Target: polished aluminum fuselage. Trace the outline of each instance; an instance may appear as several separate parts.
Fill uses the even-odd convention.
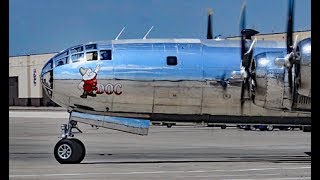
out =
[[[250,101],[246,102],[242,113],[240,109],[241,80],[239,75],[240,71],[240,41],[234,40],[210,40],[188,39],[148,39],[144,40],[120,40],[97,43],[97,50],[112,50],[112,60],[81,61],[74,63],[70,60],[64,65],[56,67],[55,56],[52,61],[52,70],[43,70],[42,77],[45,86],[52,100],[58,104],[73,110],[121,116],[132,116],[146,118],[156,114],[197,115],[223,115],[238,116],[242,115],[249,116],[311,116],[308,112],[285,111],[280,109],[270,109],[255,105]],[[257,75],[261,77],[270,76],[284,85],[284,79],[285,69],[274,64],[274,57],[257,62]],[[78,85],[84,80],[79,68],[95,70],[99,65],[100,69],[96,72],[96,97],[80,98],[84,90]],[[266,52],[277,52],[277,56],[283,57],[286,53],[286,47],[285,42],[269,41],[258,41],[254,49],[254,55]],[[176,57],[177,65],[168,65],[167,56]],[[68,49],[63,52],[69,51],[68,57],[73,56]],[[51,74],[51,82],[49,79]]]

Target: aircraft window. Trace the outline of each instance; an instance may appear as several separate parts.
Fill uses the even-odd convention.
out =
[[[68,63],[68,58],[70,57],[64,57],[66,58],[62,58],[60,59],[55,61],[56,63],[56,67],[63,65]]]
[[[177,65],[177,57],[175,56],[168,56],[167,59],[167,65]]]
[[[70,53],[73,54],[74,53],[83,51],[83,46],[77,46],[79,47],[72,48]]]
[[[53,61],[51,58],[47,63],[43,69],[44,74],[45,72],[49,72],[47,71],[53,68]]]
[[[98,55],[97,51],[91,51],[93,52],[88,52],[86,53],[86,57],[87,61],[98,60]]]
[[[111,50],[101,50],[100,53],[101,56],[100,57],[101,60],[111,60],[112,58]]]
[[[55,66],[57,67],[65,64],[64,63],[63,61],[59,61],[57,65]]]
[[[84,59],[84,53],[77,53],[79,54],[75,54],[71,56],[72,63],[73,62],[83,61]]]
[[[65,51],[59,54],[55,57],[55,59],[59,59],[63,57],[68,55],[68,51],[69,50]]]
[[[90,44],[85,46],[86,50],[89,50],[96,49],[96,44]]]

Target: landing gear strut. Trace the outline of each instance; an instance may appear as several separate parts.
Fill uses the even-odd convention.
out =
[[[55,144],[54,153],[55,158],[59,163],[64,164],[74,164],[79,163],[84,159],[86,152],[86,150],[84,144],[79,140],[75,138],[68,138],[68,136],[73,137],[74,137],[74,132],[73,134],[72,129],[77,129],[81,134],[82,132],[77,126],[77,122],[72,120],[69,117],[69,121],[68,124],[65,124],[61,125],[62,132],[62,136],[61,134],[62,139]]]

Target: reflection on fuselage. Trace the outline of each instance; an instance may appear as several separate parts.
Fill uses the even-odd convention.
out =
[[[223,114],[238,114],[238,109],[241,80],[239,75],[240,69],[240,41],[218,40],[181,39],[183,40],[127,40],[105,43],[81,45],[75,46],[62,51],[50,60],[43,68],[42,77],[44,87],[53,91],[53,100],[60,105],[69,107],[79,105],[101,110],[154,113],[158,112],[177,113],[204,113],[213,114],[219,111]],[[274,58],[285,54],[286,47],[284,42],[258,42],[254,52],[257,62],[257,74],[262,78],[271,76],[277,79],[282,83],[285,69],[274,64]],[[266,100],[263,95],[262,100]]]

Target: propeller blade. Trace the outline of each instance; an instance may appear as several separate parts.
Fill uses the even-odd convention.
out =
[[[239,24],[240,28],[241,42],[241,60],[243,60],[243,57],[246,51],[245,42],[245,38],[242,33],[242,30],[244,30],[246,25],[246,21],[245,23],[246,17],[246,1],[243,1],[242,7],[241,9],[240,20]]]
[[[223,88],[223,90],[227,90],[226,89],[228,85],[226,77],[226,72],[224,72],[221,77],[220,83]]]
[[[255,44],[257,39],[255,38],[253,42],[251,44],[249,50],[243,55],[249,55],[247,54],[252,53],[253,47]]]
[[[240,30],[241,32],[244,28],[245,30],[246,24],[246,1],[244,0],[242,5],[240,15],[240,19],[239,24],[240,22],[239,26],[240,24]]]
[[[295,45],[293,45],[293,30],[294,6],[294,0],[289,0],[288,3],[288,12],[287,31],[286,41],[287,51],[287,60],[288,76],[288,80],[290,91],[291,94],[292,92],[293,82],[292,67],[293,59],[295,55],[293,54],[292,53],[294,49],[292,49],[296,46],[296,42],[295,41]]]
[[[213,13],[211,9],[209,9],[208,12],[208,17],[207,32],[207,39],[213,39],[212,27],[210,26],[212,26],[211,23],[212,25],[211,20],[212,13]]]
[[[292,80],[293,82],[292,72],[292,68],[291,66],[288,70],[288,80],[290,91],[290,95],[292,92],[293,83]]]
[[[295,41],[294,42],[293,49],[296,50],[298,42],[298,36],[300,35],[296,35]]]
[[[241,94],[240,101],[241,105],[240,106],[241,114],[243,114],[244,98],[246,83],[245,84],[247,77],[243,77],[245,73],[245,76],[247,76],[247,72],[245,68],[244,69],[243,59],[245,58],[245,54],[247,51],[247,49],[245,45],[245,38],[246,38],[242,32],[245,28],[246,24],[245,19],[246,21],[246,1],[244,0],[242,6],[240,14],[240,19],[239,24],[241,39],[241,66],[243,81],[242,79],[241,90]]]
[[[288,14],[287,31],[286,43],[287,45],[287,53],[288,53],[292,52],[293,46],[292,47],[293,43],[293,19],[294,11],[293,13],[294,9],[294,2],[293,0],[289,0],[288,7]]]
[[[244,98],[245,86],[244,81],[242,81],[241,90],[241,99],[240,100],[241,104],[240,108],[241,110],[241,114],[243,114],[243,109],[244,101],[243,96]]]
[[[252,98],[251,96],[252,99],[251,99],[254,104],[255,102],[255,93],[257,89],[258,85],[257,87],[256,72],[256,63],[257,62],[253,61],[251,67],[251,73],[252,83],[251,81],[252,85],[252,90],[251,94]]]
[[[246,99],[251,98],[252,102],[254,102],[255,96],[256,83],[255,74],[255,65],[253,59],[252,59],[254,47],[257,41],[256,37],[252,42],[252,36],[253,36],[259,33],[259,32],[253,29],[246,29],[246,0],[244,0],[243,3],[241,11],[240,19],[239,26],[240,24],[241,42],[241,73],[242,77],[241,98],[241,114],[243,111],[243,106]],[[247,93],[247,95],[244,94]]]

